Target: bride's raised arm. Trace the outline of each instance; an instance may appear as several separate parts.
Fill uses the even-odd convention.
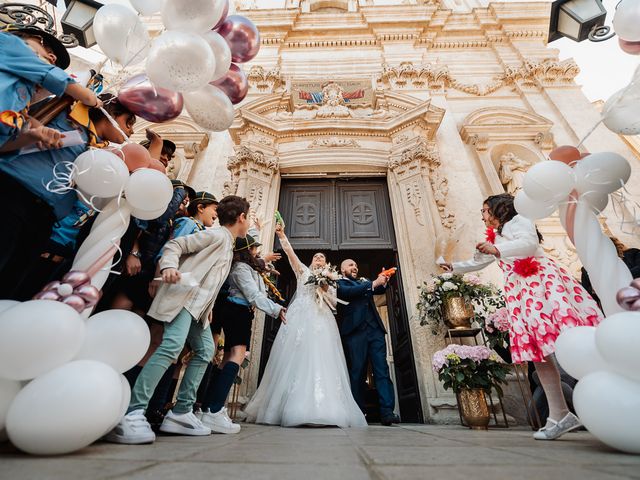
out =
[[[304,267],[302,263],[297,256],[293,248],[289,242],[287,236],[285,235],[284,228],[282,224],[278,223],[275,230],[277,236],[284,251],[288,258],[290,264],[296,275],[301,273],[304,271]]]

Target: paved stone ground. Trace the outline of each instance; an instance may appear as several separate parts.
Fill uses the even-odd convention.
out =
[[[99,443],[75,454],[64,457],[35,458],[23,455],[7,444],[0,445],[0,479],[22,480],[59,479],[69,480],[130,479],[167,479],[208,480],[217,478],[299,480],[332,479],[340,480],[371,479],[483,480],[532,479],[589,480],[640,479],[640,457],[618,453],[602,445],[587,432],[572,433],[555,442],[539,442],[532,440],[530,430],[514,429],[477,432],[454,426],[406,425],[389,428],[374,426],[364,429],[305,428],[293,429],[247,425],[238,436],[217,435],[203,438],[161,436],[153,446],[127,446]]]

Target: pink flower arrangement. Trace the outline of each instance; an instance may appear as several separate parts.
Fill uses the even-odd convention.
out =
[[[509,321],[509,314],[507,308],[502,307],[492,314],[488,316],[485,322],[485,328],[488,333],[493,333],[494,331],[505,332],[509,331],[510,322]]]
[[[432,362],[433,370],[437,373],[445,366],[459,363],[463,360],[470,360],[474,362],[478,362],[489,359],[496,356],[495,355],[490,348],[483,346],[472,346],[455,344],[451,344],[442,350],[436,352],[433,357]]]
[[[463,280],[467,283],[471,285],[477,286],[478,285],[482,285],[482,280],[477,275],[473,274],[466,274],[463,276]]]

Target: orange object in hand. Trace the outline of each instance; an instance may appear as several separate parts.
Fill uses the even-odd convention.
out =
[[[386,270],[382,270],[381,275],[387,276],[385,277],[390,278],[397,273],[397,267],[394,267]]]

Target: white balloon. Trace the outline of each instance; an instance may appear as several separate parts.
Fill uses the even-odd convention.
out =
[[[110,367],[100,362],[88,360],[80,360],[65,364],[35,379],[22,389],[13,401],[7,416],[7,431],[10,439],[15,446],[28,453],[39,455],[54,455],[70,453],[85,447],[99,439],[116,420],[120,414],[122,397],[121,377]],[[45,401],[46,408],[42,408]]]
[[[83,342],[85,331],[84,321],[73,308],[60,302],[45,300],[32,300],[13,307],[0,314],[0,377],[16,380],[28,380],[43,374],[71,360],[78,352]]]
[[[213,51],[207,42],[200,36],[192,33],[169,31],[164,33],[154,40],[147,59],[146,68],[147,75],[153,84],[178,92],[188,92],[197,90],[203,87],[210,81],[216,70],[216,62]]]
[[[232,103],[224,92],[218,88],[212,85],[207,85],[202,89],[197,91],[184,94],[184,100],[187,111],[192,118],[198,125],[207,130],[216,131],[223,131],[229,128],[233,122],[234,114],[234,109]]]
[[[133,209],[146,211],[148,212],[157,211],[163,208],[166,209],[173,196],[173,188],[171,182],[165,175],[158,171],[153,169],[144,168],[136,171],[131,175],[125,187],[125,191],[126,199]]]
[[[154,14],[160,11],[164,4],[164,0],[130,0],[131,5],[143,16],[149,16]]]
[[[150,38],[147,29],[133,10],[123,5],[110,4],[102,6],[96,13],[93,22],[93,29],[98,45],[108,58],[122,65],[134,64],[143,60],[147,55],[150,42]]]
[[[226,4],[225,0],[166,0],[162,12],[162,21],[168,30],[178,30],[188,32],[203,33],[213,28],[221,18]]]
[[[556,203],[537,202],[528,197],[524,191],[520,190],[517,193],[514,199],[514,207],[520,215],[531,220],[537,220],[551,216],[557,207]]]
[[[90,149],[79,155],[74,162],[75,168],[73,177],[79,189],[89,195],[104,198],[114,197],[120,193],[129,177],[128,168],[121,158],[106,150],[102,149]]]
[[[154,220],[160,217],[167,210],[167,206],[162,208],[154,211],[147,211],[135,209],[132,210],[131,215],[136,218],[140,220]]]
[[[21,383],[18,381],[0,378],[0,441],[4,433],[6,417],[9,410],[9,408],[15,397],[18,394],[22,387]]]
[[[86,322],[86,332],[84,342],[75,359],[81,359],[96,360],[107,364],[120,373],[125,372],[137,364],[147,351],[150,340],[149,328],[143,319],[135,313],[124,310],[107,310],[91,316]]]
[[[20,302],[14,300],[4,299],[0,301],[0,313],[1,313],[19,304]]]
[[[607,361],[613,370],[634,380],[640,382],[640,350],[638,346],[640,342],[640,312],[623,312],[608,317],[602,321],[595,333],[595,341],[598,349],[603,358]]]
[[[556,341],[556,359],[565,371],[574,378],[579,379],[588,374],[595,371],[607,369],[606,361],[602,358],[596,346],[595,339],[595,327],[585,326],[578,326],[565,329],[558,337]]]
[[[229,45],[223,37],[215,31],[210,30],[201,35],[206,40],[213,52],[216,62],[216,69],[211,81],[214,81],[219,79],[226,75],[232,63],[232,54]]]
[[[627,41],[640,41],[640,3],[636,0],[622,0],[616,7],[612,23],[616,34],[621,38]]]
[[[640,133],[640,79],[637,79],[631,84],[612,95],[605,103],[603,107],[602,114],[603,124],[610,130],[616,133],[624,135],[635,135]]]
[[[628,161],[622,156],[616,153],[610,152],[601,152],[588,155],[575,165],[574,169],[577,180],[577,190],[580,194],[591,192],[596,192],[600,194],[610,194],[621,188],[629,180],[631,173],[631,167]]]
[[[115,428],[127,412],[129,405],[131,397],[131,389],[130,385],[128,381],[124,375],[120,374],[121,386],[121,397],[119,414],[116,420],[106,429],[104,433],[105,435]]]
[[[575,186],[575,176],[572,168],[562,162],[553,160],[548,160],[533,165],[526,173],[523,184],[523,189],[527,196],[533,200],[547,203],[560,201],[566,199]]]
[[[573,404],[581,421],[589,431],[601,441],[613,448],[630,453],[640,453],[640,388],[640,383],[636,382],[612,372],[604,371],[598,371],[590,374],[581,379],[576,386],[573,393]]]
[[[596,192],[588,192],[579,196],[579,201],[586,202],[594,213],[597,214],[601,213],[608,205],[608,199],[609,199],[607,194],[603,194]]]

